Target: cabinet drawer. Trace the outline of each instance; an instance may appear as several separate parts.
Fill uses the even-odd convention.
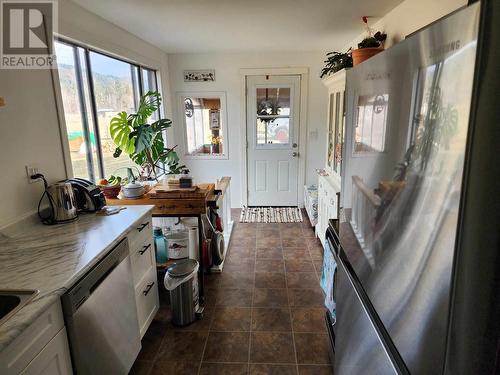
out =
[[[140,282],[136,289],[136,301],[139,325],[141,338],[142,338],[154,317],[159,307],[158,284],[156,269],[154,266],[147,273]]]
[[[28,327],[7,347],[0,353],[0,374],[8,375],[9,374],[19,374],[40,352],[49,342],[64,326],[64,321],[62,311],[62,307],[60,301],[56,301],[49,309],[44,312]]]
[[[154,250],[154,243],[151,237],[148,242],[138,243],[132,244],[130,248],[130,255],[132,271],[133,277],[134,287],[137,287],[139,283],[142,279],[147,271],[152,267],[156,267],[156,264],[154,262],[155,257]]]
[[[129,247],[135,246],[138,243],[145,243],[150,241],[152,237],[152,217],[149,215],[145,216],[132,227],[128,234]]]

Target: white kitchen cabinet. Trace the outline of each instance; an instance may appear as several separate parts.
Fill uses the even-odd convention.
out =
[[[144,217],[132,227],[128,234],[129,247],[132,270],[132,276],[134,283],[138,321],[140,330],[141,338],[143,337],[155,315],[159,308],[158,282],[156,268],[156,259],[154,247],[153,235],[152,216],[149,214]]]
[[[338,194],[340,191],[340,184],[328,176],[319,176],[318,181],[318,221],[316,227],[315,226],[316,235],[324,246],[325,244],[325,233],[328,227],[328,220],[338,218]]]
[[[65,329],[61,303],[58,300],[44,312],[11,343],[10,345],[0,352],[0,374],[5,375],[16,375],[21,373],[32,374],[72,374],[68,342]],[[53,372],[49,371],[53,365],[55,369],[60,369],[61,372]]]
[[[28,365],[24,371],[20,374],[27,375],[65,375],[72,374],[72,370],[67,336],[65,327],[59,331],[59,332],[42,350]]]
[[[318,222],[316,226],[316,234],[324,246],[325,242],[325,232],[328,227],[328,220],[337,218],[339,209],[338,204],[338,194],[340,193],[342,169],[342,156],[344,148],[345,120],[345,111],[346,71],[342,70],[321,80],[328,89],[329,100],[328,105],[327,138],[327,151],[324,175],[319,175],[318,186]]]

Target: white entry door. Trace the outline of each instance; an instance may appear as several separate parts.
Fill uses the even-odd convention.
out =
[[[298,151],[300,100],[300,75],[294,76],[247,76],[247,166],[248,188],[248,206],[298,206],[298,160],[300,156]]]

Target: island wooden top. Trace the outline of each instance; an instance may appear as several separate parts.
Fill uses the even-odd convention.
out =
[[[153,216],[170,216],[197,215],[206,213],[207,209],[207,201],[209,197],[214,195],[215,184],[209,183],[207,184],[197,184],[195,189],[184,189],[167,187],[162,185],[158,188],[153,188],[141,198],[137,199],[122,199],[118,198],[112,199],[106,198],[107,205],[112,206],[141,205],[154,205]]]

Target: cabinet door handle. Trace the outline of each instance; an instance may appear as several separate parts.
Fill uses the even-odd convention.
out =
[[[154,286],[155,282],[154,281],[152,282],[149,284],[148,284],[146,288],[143,292],[144,296],[145,296],[149,293],[153,286]]]
[[[147,222],[142,224],[140,225],[142,226],[137,227],[137,229],[140,233],[147,225],[148,227],[149,222]]]
[[[142,255],[150,248],[151,244],[150,244],[143,246],[142,250],[139,250],[139,254]]]

